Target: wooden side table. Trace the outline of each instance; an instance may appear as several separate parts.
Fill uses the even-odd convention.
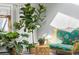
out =
[[[36,55],[49,55],[50,50],[48,45],[37,45],[36,48]]]

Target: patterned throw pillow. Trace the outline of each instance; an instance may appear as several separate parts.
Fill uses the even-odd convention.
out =
[[[59,30],[57,34],[57,35],[59,39],[63,40],[63,44],[72,44],[71,35],[71,33],[64,31]]]
[[[66,32],[64,35],[63,44],[67,44],[71,45],[72,43],[71,34]]]
[[[71,38],[74,40],[79,40],[79,29],[76,29],[71,32],[72,36]]]
[[[71,33],[66,31],[58,30],[57,35],[58,39],[63,40],[63,44],[74,44],[75,39],[76,40],[79,40],[79,28],[76,29],[71,32]]]

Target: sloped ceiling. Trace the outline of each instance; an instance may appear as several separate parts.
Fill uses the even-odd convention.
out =
[[[75,18],[65,14],[58,12],[52,21],[50,25],[58,29],[64,30],[70,32],[71,32],[75,29],[79,27],[79,20]]]

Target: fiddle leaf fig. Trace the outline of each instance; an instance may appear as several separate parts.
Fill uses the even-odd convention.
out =
[[[42,4],[38,4],[38,8],[37,7],[34,7],[31,4],[28,3],[28,4],[25,4],[24,7],[21,8],[21,11],[20,14],[23,14],[20,16],[21,20],[20,21],[16,23],[16,21],[14,26],[15,26],[15,29],[21,29],[22,27],[24,27],[24,31],[26,31],[27,28],[29,30],[29,32],[32,32],[34,29],[39,28],[37,27],[37,24],[39,27],[40,25],[38,21],[44,20],[45,17],[44,16],[46,15],[44,14],[46,10],[46,7],[43,5]],[[21,22],[20,22],[21,21]]]
[[[21,12],[20,13],[21,15],[20,16],[21,19],[19,20],[20,21],[15,23],[15,29],[19,29],[20,30],[22,27],[24,27],[24,33],[26,31],[27,28],[28,32],[32,32],[33,35],[33,32],[35,29],[38,29],[40,27],[40,23],[41,21],[43,21],[45,17],[45,11],[46,11],[46,7],[44,5],[41,4],[38,4],[38,7],[34,7],[32,5],[28,3],[28,4],[25,4],[24,7],[21,8]],[[34,36],[32,35],[32,36]],[[40,21],[40,22],[39,22]]]

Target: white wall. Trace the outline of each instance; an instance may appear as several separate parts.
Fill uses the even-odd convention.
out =
[[[77,5],[66,3],[49,3],[45,4],[45,5],[47,9],[47,13],[46,11],[47,18],[46,16],[45,21],[42,25],[42,26],[38,31],[38,39],[40,37],[45,33],[52,34],[53,32],[53,27],[52,27],[49,25],[56,15],[58,11],[59,12],[60,12],[72,17],[79,19],[79,6]]]

